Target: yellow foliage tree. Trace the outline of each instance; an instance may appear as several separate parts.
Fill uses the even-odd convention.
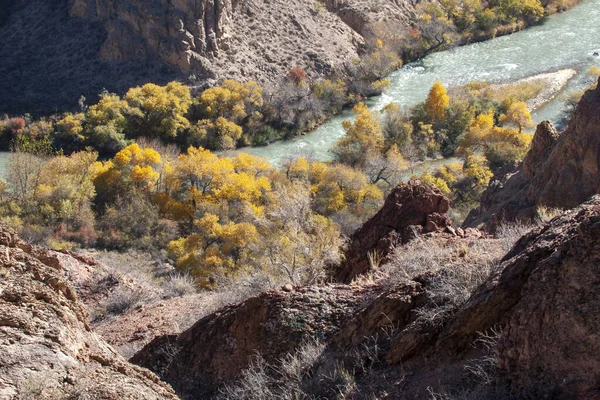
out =
[[[149,84],[130,89],[124,97],[130,108],[130,114],[129,118],[130,128],[129,136],[134,137],[140,136],[159,137],[165,139],[174,138],[184,129],[189,126],[189,122],[185,117],[192,102],[190,92],[188,87],[178,82],[171,82],[164,86]]]
[[[447,93],[446,89],[441,82],[437,81],[433,85],[429,93],[425,103],[425,108],[427,115],[431,121],[439,121],[445,117],[446,110],[450,104],[450,99]]]
[[[36,190],[36,198],[39,202],[40,209],[44,209],[48,216],[55,218],[60,222],[72,225],[76,228],[84,226],[93,227],[94,218],[90,206],[96,193],[93,181],[96,169],[96,161],[98,154],[94,152],[80,152],[67,156],[59,156],[52,158],[42,167],[38,181],[38,190]]]
[[[244,222],[239,223],[229,222],[225,224],[221,224],[218,216],[211,214],[206,214],[194,224],[199,231],[185,238],[181,238],[171,242],[168,246],[168,250],[171,257],[177,260],[178,268],[191,272],[198,278],[203,286],[209,286],[214,282],[214,278],[219,275],[229,275],[237,272],[243,265],[249,251],[248,247],[257,242],[259,237],[256,227],[250,223]]]
[[[245,83],[241,83],[234,80],[226,80],[219,86],[207,89],[200,96],[199,101],[199,105],[208,116],[215,119],[219,117],[238,123],[249,115],[255,110],[260,108],[263,104],[262,93],[263,89],[255,82],[251,81]]]
[[[372,203],[376,203],[383,198],[383,193],[377,185],[370,184],[366,175],[362,172],[342,164],[330,165],[332,166],[325,165],[324,169],[317,168],[313,170],[317,174],[312,173],[311,180],[312,186],[311,190],[314,195],[317,210],[323,214],[328,215],[334,212],[343,210],[351,206],[362,206]],[[318,168],[323,164],[316,163]]]
[[[361,167],[365,165],[367,154],[380,154],[384,147],[384,140],[383,133],[380,122],[377,115],[369,110],[365,103],[361,102],[355,106],[353,110],[356,116],[355,122],[347,121],[343,121],[343,127],[346,132],[346,136],[337,142],[333,150],[332,150],[340,162],[355,167]]]
[[[65,117],[56,124],[58,129],[62,132],[70,136],[82,139],[84,138],[81,134],[83,131],[83,127],[82,122],[85,114],[75,114],[68,113]]]
[[[117,153],[113,160],[110,160],[96,167],[96,174],[94,181],[99,192],[113,193],[116,196],[125,187],[130,184],[134,187],[146,191],[156,190],[159,177],[159,171],[162,166],[162,161],[159,153],[151,148],[141,148],[136,144],[132,144]]]
[[[523,128],[531,128],[534,124],[531,118],[531,114],[525,102],[513,102],[509,107],[506,113],[500,116],[499,121],[504,124],[513,125],[518,127],[520,133],[522,134]]]

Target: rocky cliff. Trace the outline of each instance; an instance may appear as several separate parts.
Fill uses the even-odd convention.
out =
[[[392,251],[394,247],[405,243],[418,236],[424,234],[443,231],[452,225],[447,213],[452,202],[437,189],[428,185],[422,185],[417,179],[404,184],[400,184],[388,195],[383,206],[379,212],[365,223],[351,236],[349,246],[345,253],[343,263],[333,272],[337,281],[348,283],[357,276],[370,270],[373,262],[373,257],[383,260]]]
[[[105,399],[176,399],[174,392],[149,371],[129,364],[89,328],[87,320],[87,313],[75,290],[67,280],[62,265],[64,258],[46,250],[28,245],[4,227],[0,227],[0,399],[100,398]]]
[[[0,104],[0,111],[20,110],[35,111],[51,100],[51,109],[64,108],[66,101],[73,108],[82,93],[91,100],[103,89],[122,91],[131,86],[149,81],[160,83],[176,78],[185,79],[192,76],[201,84],[213,83],[215,78],[222,79],[255,80],[266,86],[274,83],[294,67],[304,68],[312,78],[344,71],[344,64],[357,57],[372,29],[380,23],[398,33],[407,27],[413,6],[409,0],[374,0],[367,4],[358,0],[329,0],[325,1],[279,0],[59,0],[50,1],[32,0],[13,4],[6,24],[0,26],[0,57],[7,62],[0,66],[0,72],[5,78],[0,84],[0,88],[7,96]],[[40,42],[45,47],[38,52]]]
[[[553,220],[548,224],[534,230],[521,238],[507,255],[501,269],[496,273],[477,291],[454,321],[440,341],[451,355],[465,347],[477,331],[484,331],[495,325],[502,327],[502,334],[498,343],[498,365],[508,378],[512,386],[544,398],[570,399],[596,399],[600,388],[600,380],[596,372],[600,366],[600,358],[594,350],[600,346],[599,338],[592,333],[600,328],[599,321],[592,311],[600,306],[598,289],[600,250],[598,243],[600,236],[600,195]]]
[[[535,217],[536,209],[541,206],[563,209],[573,208],[600,191],[600,87],[589,91],[584,95],[566,129],[561,134],[548,122],[543,122],[538,126],[532,143],[532,147],[522,164],[515,170],[502,176],[495,177],[482,197],[481,205],[471,212],[464,225],[468,227],[483,227],[492,232],[501,221],[527,220]]]

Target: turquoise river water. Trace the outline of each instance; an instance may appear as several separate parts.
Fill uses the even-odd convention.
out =
[[[378,111],[391,102],[408,106],[424,101],[432,84],[438,80],[448,87],[459,85],[473,81],[502,82],[514,81],[528,76],[570,68],[575,69],[577,74],[569,83],[561,95],[557,96],[534,114],[533,118],[537,123],[547,119],[557,123],[563,109],[565,95],[583,88],[591,83],[587,72],[592,65],[600,65],[600,57],[593,54],[600,53],[600,0],[587,0],[570,11],[552,16],[542,24],[510,35],[429,55],[418,62],[409,64],[390,75],[391,85],[382,95],[369,99],[368,104]],[[352,117],[351,111],[346,111],[327,122],[312,133],[287,141],[276,142],[265,147],[245,148],[241,150],[265,158],[277,165],[288,157],[307,156],[320,160],[329,160],[333,155],[328,151],[344,134],[341,122]]]

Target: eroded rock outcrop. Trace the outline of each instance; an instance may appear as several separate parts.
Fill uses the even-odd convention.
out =
[[[597,372],[600,368],[600,338],[592,332],[600,331],[600,321],[595,313],[600,306],[600,244],[600,196],[595,196],[592,200],[522,237],[506,257],[501,269],[471,298],[466,306],[454,320],[447,332],[440,340],[443,348],[450,349],[450,354],[457,354],[471,343],[477,332],[484,332],[495,326],[502,328],[502,335],[498,343],[498,363],[514,388],[545,398],[558,398],[597,399],[600,388],[600,379]]]
[[[534,218],[537,207],[542,206],[563,209],[570,209],[582,203],[600,191],[600,87],[586,93],[581,100],[575,113],[564,132],[559,134],[550,122],[544,122],[539,125],[533,140],[532,147],[522,164],[517,170],[503,176],[495,177],[482,197],[481,205],[471,212],[464,225],[468,227],[481,227],[493,232],[501,221],[527,220]]]
[[[192,327],[178,336],[170,335],[157,338],[134,356],[131,361],[155,371],[185,397],[196,398],[211,392],[221,383],[234,379],[248,366],[254,357],[260,355],[271,363],[297,348],[304,340],[315,337],[325,341],[329,340],[360,311],[377,297],[381,288],[377,286],[352,289],[343,285],[333,286],[328,285],[294,290],[290,292],[278,291],[267,292],[237,305],[229,306],[200,320]],[[351,340],[354,330],[350,329],[342,336]],[[417,288],[409,293],[419,293]]]
[[[221,50],[228,48],[228,43],[231,38],[232,23],[234,8],[237,2],[229,0],[202,0],[156,1],[152,2],[124,0],[70,0],[70,16],[80,18],[97,18],[105,22],[108,36],[101,49],[102,57],[109,60],[117,60],[158,56],[166,63],[175,66],[184,73],[189,73],[191,69],[203,70],[201,57],[212,57],[218,55]]]
[[[149,371],[129,364],[89,328],[87,314],[73,287],[67,280],[61,264],[61,256],[25,243],[6,228],[0,227],[0,398],[78,398],[129,399],[176,399],[174,392]]]
[[[421,184],[417,179],[405,184],[401,184],[394,189],[387,198],[381,210],[373,217],[365,223],[351,236],[349,247],[345,253],[345,258],[343,262],[334,272],[336,279],[340,282],[349,282],[355,277],[368,271],[371,267],[370,257],[384,258],[390,253],[394,246],[406,243],[417,236],[423,234],[443,231],[452,225],[450,219],[446,214],[449,210],[451,201],[433,186]]]
[[[286,73],[291,67],[302,67],[310,73],[326,74],[343,69],[343,64],[356,56],[371,25],[380,20],[394,21],[398,27],[408,27],[412,6],[411,2],[385,1],[378,7],[366,7],[359,1],[329,1],[324,4],[318,1],[309,4],[299,0],[274,0],[269,2],[260,0],[183,0],[171,1],[161,0],[150,2],[135,0],[70,0],[70,15],[79,18],[101,19],[109,35],[100,49],[102,57],[109,60],[138,59],[157,57],[185,74],[195,73],[202,78],[227,75],[228,78],[269,80]],[[297,49],[307,49],[304,53]]]
[[[316,286],[263,293],[238,305],[233,305],[200,320],[193,327],[179,335],[168,335],[157,338],[134,357],[135,361],[158,372],[185,398],[209,397],[221,384],[237,379],[258,353],[272,365],[294,351],[308,338],[317,338],[325,345],[315,370],[330,371],[337,365],[344,365],[362,376],[355,393],[385,393],[389,398],[406,399],[423,398],[439,388],[464,394],[465,386],[473,385],[473,367],[486,360],[488,372],[497,386],[472,398],[489,398],[490,393],[503,393],[504,398],[521,398],[596,399],[600,385],[596,371],[600,368],[600,339],[592,333],[600,330],[600,322],[596,315],[600,302],[598,283],[600,279],[600,195],[522,237],[474,294],[453,313],[435,320],[420,311],[444,306],[433,298],[430,290],[444,291],[439,278],[455,269],[469,266],[450,263],[448,268],[425,273],[412,279],[382,279],[373,283]],[[493,363],[489,364],[490,352],[477,343],[481,333],[497,332]],[[427,240],[460,241],[468,249],[474,240],[440,234]]]

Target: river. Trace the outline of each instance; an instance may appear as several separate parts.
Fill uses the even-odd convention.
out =
[[[548,120],[558,123],[564,106],[564,95],[582,89],[591,83],[586,71],[593,65],[600,65],[600,57],[593,55],[600,50],[600,0],[588,0],[569,11],[549,17],[543,24],[506,36],[429,55],[420,61],[409,64],[390,75],[391,85],[382,95],[368,100],[369,106],[378,111],[391,102],[408,106],[424,101],[432,84],[438,80],[448,87],[464,84],[471,81],[504,82],[514,81],[532,75],[568,68],[574,68],[578,73],[569,83],[564,92],[535,113],[532,118],[537,122]],[[265,158],[276,166],[288,157],[307,156],[320,160],[329,160],[333,157],[329,150],[344,134],[341,122],[352,117],[351,111],[347,111],[331,119],[312,133],[291,140],[277,142],[268,146],[241,149],[248,153]]]

